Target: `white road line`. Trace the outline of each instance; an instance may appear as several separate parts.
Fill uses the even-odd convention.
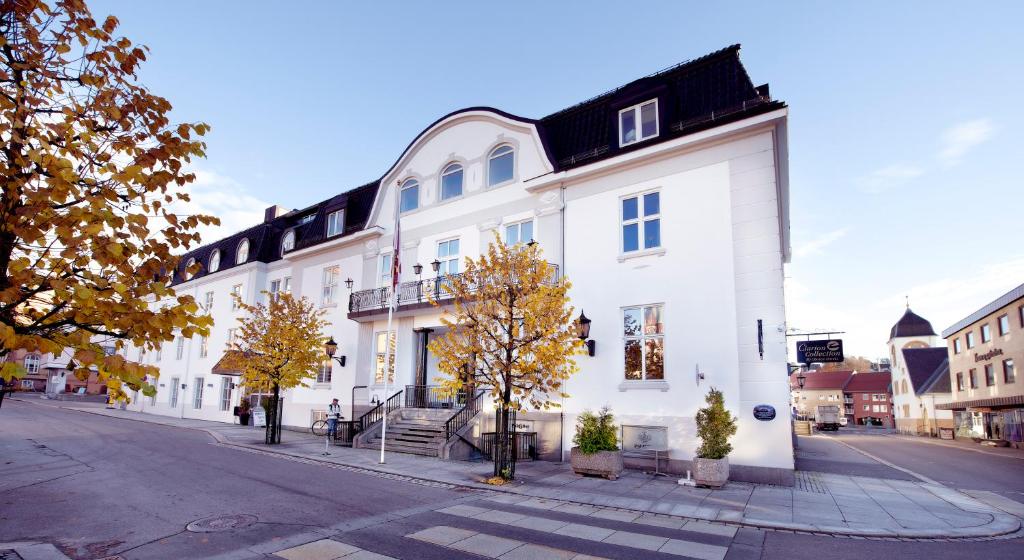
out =
[[[923,482],[940,486],[946,486],[941,483],[909,469],[902,467],[866,451],[860,449],[837,438],[826,438],[822,436],[810,436],[815,438],[827,439],[834,441],[875,461],[892,468],[912,476]]]

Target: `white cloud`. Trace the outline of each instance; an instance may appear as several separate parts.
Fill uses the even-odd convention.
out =
[[[991,138],[996,129],[988,118],[981,118],[960,123],[945,130],[941,135],[942,147],[938,155],[939,160],[946,165],[954,165],[960,162],[966,153],[975,147]]]
[[[196,180],[184,188],[191,198],[187,203],[177,202],[172,205],[173,210],[180,215],[200,214],[212,215],[220,219],[220,226],[200,226],[198,230],[202,237],[203,244],[212,242],[262,222],[264,209],[272,205],[249,194],[242,184],[230,177],[206,170],[195,170]]]
[[[901,186],[925,173],[925,169],[917,165],[905,163],[897,163],[883,167],[857,179],[857,183],[861,190],[871,193],[880,193]]]
[[[849,228],[842,228],[824,233],[816,238],[799,245],[793,250],[796,257],[806,257],[822,253],[824,248],[843,237],[847,234]]]

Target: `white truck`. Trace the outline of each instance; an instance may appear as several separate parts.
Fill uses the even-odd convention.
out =
[[[815,422],[816,427],[818,431],[829,430],[838,431],[840,424],[840,411],[838,405],[819,405],[816,407]]]

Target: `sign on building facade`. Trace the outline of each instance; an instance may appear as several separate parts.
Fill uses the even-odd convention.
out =
[[[842,341],[837,339],[832,339],[828,340],[797,341],[797,362],[805,364],[813,363],[842,362],[844,359]]]

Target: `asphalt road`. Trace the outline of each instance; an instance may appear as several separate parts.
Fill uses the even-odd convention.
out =
[[[274,558],[269,553],[317,539],[332,538],[327,544],[358,549],[401,559],[474,559],[494,553],[493,547],[523,545],[521,557],[536,560],[585,554],[618,559],[709,557],[783,559],[890,557],[917,558],[1019,558],[1024,540],[945,543],[877,542],[740,529],[735,535],[715,533],[724,526],[699,529],[661,527],[494,502],[479,492],[415,484],[216,445],[206,433],[75,412],[38,404],[5,400],[0,417],[0,543],[31,539],[53,543],[73,558],[233,559]],[[220,532],[194,532],[185,528],[192,521],[232,515],[245,515],[243,526]],[[649,550],[666,542],[679,544],[674,554]],[[622,539],[615,544],[595,538],[618,531]],[[465,540],[446,544],[446,539],[453,531]],[[547,549],[530,549],[526,545],[543,545]]]

